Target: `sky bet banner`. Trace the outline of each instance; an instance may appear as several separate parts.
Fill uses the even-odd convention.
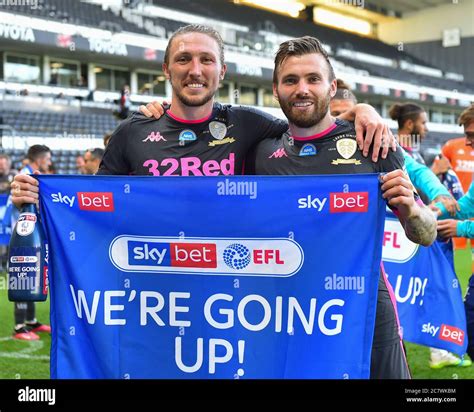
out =
[[[72,177],[40,175],[41,204],[52,252],[51,300],[52,342],[52,378],[333,378],[337,379],[368,378],[385,210],[376,175],[311,177],[131,177],[109,176]]]
[[[462,355],[466,352],[467,344],[465,312],[459,283],[452,266],[438,242],[428,247],[420,246],[411,242],[405,235],[404,231],[399,222],[393,215],[388,213],[385,228],[383,244],[383,260],[388,279],[394,290],[404,339],[415,343],[447,350]]]

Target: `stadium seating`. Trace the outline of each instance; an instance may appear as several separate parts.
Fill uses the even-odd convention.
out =
[[[293,37],[311,35],[319,38],[326,44],[330,45],[333,51],[342,48],[394,60],[394,66],[401,60],[427,67],[433,67],[416,57],[387,44],[377,40],[299,20],[258,9],[219,0],[153,0],[153,5],[209,18],[222,22],[233,23],[248,27],[250,31],[240,32],[236,30],[235,40],[226,42],[233,46],[239,46],[254,53],[259,52],[269,57],[275,46],[264,41],[264,37],[261,33],[269,30],[276,33]],[[147,30],[111,11],[102,9],[99,5],[81,2],[77,0],[39,0],[39,6],[34,9],[27,6],[18,6],[18,12],[69,23],[102,28],[112,31],[126,31],[144,34],[151,34]],[[397,67],[392,68],[370,64],[354,59],[346,58],[345,63],[350,66],[367,70],[370,74],[415,84],[450,90],[454,89],[469,92],[474,91],[474,84],[469,85],[453,80],[412,73]],[[165,14],[161,16],[143,16],[155,24],[164,28],[168,36],[179,27],[189,23],[168,19]],[[253,47],[258,43],[259,47]]]
[[[46,111],[42,112],[31,112],[15,110],[4,110],[2,113],[4,124],[12,126],[15,131],[23,135],[37,135],[54,136],[59,135],[59,137],[66,135],[89,135],[93,134],[99,137],[112,130],[117,126],[117,121],[112,114],[108,115],[90,114],[86,115],[82,114],[58,113]]]
[[[54,137],[60,139],[65,138],[92,139],[101,139],[105,134],[114,130],[118,123],[117,119],[111,114],[61,113],[57,113],[50,111],[35,112],[31,111],[9,110],[2,110],[3,123],[13,128],[17,139],[21,139],[27,137],[40,137],[49,138]],[[57,173],[64,174],[73,174],[77,173],[76,165],[75,161],[77,156],[85,152],[82,150],[53,150],[52,155],[52,160]],[[17,170],[21,168],[21,163],[25,156],[26,148],[24,149],[2,149],[12,158],[12,167]]]

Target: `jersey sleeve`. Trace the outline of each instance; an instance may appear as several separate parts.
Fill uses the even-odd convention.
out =
[[[474,238],[474,221],[466,220],[465,221],[461,221],[457,222],[457,226],[456,228],[457,232],[457,236],[460,237],[470,238],[470,239]]]
[[[240,106],[240,110],[242,110],[242,116],[241,120],[243,125],[247,128],[252,137],[253,143],[254,145],[261,141],[268,138],[275,138],[280,136],[288,130],[288,121],[280,119],[260,110],[249,107]]]
[[[436,207],[440,209],[442,214],[441,214],[440,218],[468,219],[474,217],[474,184],[471,184],[467,193],[457,201],[460,209],[460,211],[456,212],[455,216],[452,218],[442,203],[436,203]]]
[[[402,149],[404,156],[406,170],[414,186],[422,191],[429,199],[429,201],[433,201],[437,197],[441,195],[451,197],[450,193],[433,172],[426,166],[417,162]]]
[[[403,150],[397,143],[397,147],[395,153],[393,150],[389,150],[387,157],[384,159],[380,158],[376,165],[376,172],[390,172],[394,170],[400,169],[405,170],[405,163],[402,151]],[[371,151],[367,157],[371,158]]]
[[[130,171],[130,166],[125,157],[127,142],[131,137],[131,121],[132,117],[130,117],[120,123],[113,133],[107,146],[98,170],[97,175],[128,175]]]

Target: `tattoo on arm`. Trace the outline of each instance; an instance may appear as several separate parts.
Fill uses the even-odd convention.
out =
[[[436,238],[437,234],[437,222],[432,212],[426,207],[419,207],[419,213],[407,218],[402,222],[406,235],[412,242],[420,244],[424,246],[428,246],[432,244]]]

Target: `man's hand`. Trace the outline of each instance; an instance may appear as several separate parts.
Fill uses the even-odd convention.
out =
[[[438,213],[438,217],[441,213],[441,212],[435,205],[435,203],[440,202],[441,202],[451,216],[455,216],[458,211],[460,211],[460,207],[456,200],[449,196],[441,195],[436,197],[430,205],[430,208]]]
[[[363,155],[367,157],[372,141],[374,145],[373,148],[372,161],[377,162],[381,146],[382,148],[382,158],[386,158],[388,154],[389,148],[396,152],[396,141],[388,126],[383,119],[372,106],[365,104],[358,104],[349,111],[337,117],[342,119],[354,122],[356,133],[356,139],[360,150],[363,150]]]
[[[165,100],[161,103],[157,101],[152,101],[145,106],[143,105],[140,106],[139,109],[140,112],[147,117],[154,117],[158,119],[164,115],[165,111],[164,107],[163,106],[168,104]]]
[[[413,213],[413,209],[416,203],[414,196],[414,188],[411,182],[407,176],[402,170],[398,169],[383,175],[381,179],[383,183],[381,188],[383,192],[383,198],[387,199],[387,203],[391,206],[396,208],[401,215],[408,217]]]
[[[407,236],[412,242],[427,246],[434,242],[436,238],[436,220],[432,211],[425,206],[416,202],[414,195],[414,189],[411,182],[405,173],[401,170],[396,170],[386,174],[381,177],[383,183],[381,188],[383,192],[383,196],[387,201],[389,205],[396,208],[398,212],[398,217],[404,229]]]
[[[437,175],[445,173],[451,168],[451,164],[447,158],[443,156],[443,157],[439,158],[435,158],[431,167],[431,169],[435,175]]]
[[[29,175],[23,174],[17,174],[11,184],[11,190],[12,202],[19,210],[24,203],[34,203],[38,205],[39,193],[39,184],[38,180]],[[37,170],[33,174],[40,174]]]
[[[441,237],[446,238],[456,237],[457,235],[457,225],[458,221],[453,219],[448,219],[444,220],[441,220],[437,222],[437,226],[438,232]]]

